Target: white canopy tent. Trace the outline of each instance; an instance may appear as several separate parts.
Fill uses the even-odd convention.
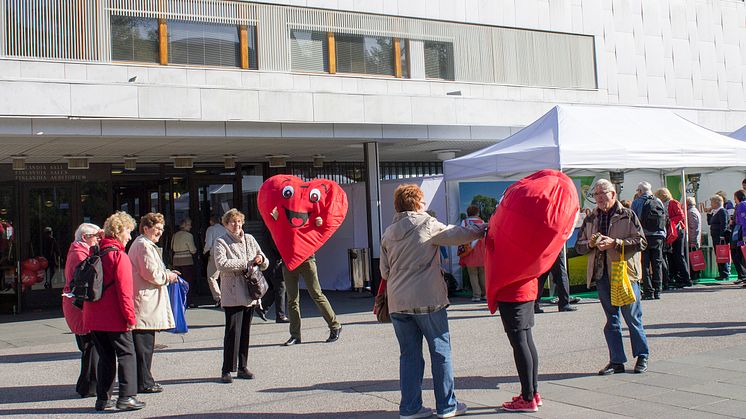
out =
[[[737,139],[742,141],[746,141],[746,125],[744,125],[744,126],[735,131],[730,134],[729,133],[729,137]]]
[[[528,173],[544,169],[605,169],[616,170],[649,168],[664,169],[742,167],[746,164],[746,143],[714,132],[693,123],[668,110],[659,109],[600,106],[577,106],[559,105],[525,128],[497,144],[467,155],[444,162],[444,172],[446,181],[482,178],[509,173]]]

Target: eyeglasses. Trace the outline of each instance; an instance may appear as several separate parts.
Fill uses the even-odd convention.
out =
[[[602,192],[595,192],[594,191],[593,196],[597,197],[602,196],[607,196],[612,192],[610,191],[604,191]]]
[[[94,238],[98,239],[100,238],[98,234],[84,234],[83,237],[89,239]]]

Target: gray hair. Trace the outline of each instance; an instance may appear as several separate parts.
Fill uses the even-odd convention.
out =
[[[603,178],[601,178],[596,181],[594,185],[594,190],[595,190],[600,187],[601,188],[603,192],[614,192],[616,191],[613,184],[608,180]]]
[[[76,229],[75,234],[75,241],[83,241],[83,235],[92,235],[97,234],[101,231],[100,227],[94,224],[90,223],[83,223]]]
[[[696,202],[695,198],[690,196],[691,197],[687,197],[686,201],[687,205],[687,207],[694,207],[696,206]]]
[[[650,194],[651,194],[652,190],[652,187],[650,183],[646,181],[641,181],[638,185],[637,190],[643,193]]]

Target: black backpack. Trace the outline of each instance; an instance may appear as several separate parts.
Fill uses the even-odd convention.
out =
[[[117,247],[111,246],[100,249],[96,246],[91,248],[91,254],[76,266],[70,286],[71,290],[66,296],[74,299],[73,304],[78,307],[81,307],[85,301],[97,301],[101,299],[103,293],[108,286],[103,285],[104,280],[101,259],[102,256],[112,251],[118,251]]]
[[[641,212],[640,222],[646,234],[647,233],[653,233],[659,231],[666,231],[666,219],[667,217],[666,212],[661,201],[652,196],[648,196],[643,204]]]

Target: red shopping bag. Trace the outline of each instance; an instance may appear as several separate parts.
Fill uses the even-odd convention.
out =
[[[740,246],[740,250],[744,258],[745,261],[746,259],[746,245],[742,246]]]
[[[730,244],[719,244],[715,246],[716,260],[717,263],[730,263],[731,261]]]
[[[700,250],[694,250],[690,251],[689,256],[690,266],[693,271],[703,271],[706,267],[703,252],[700,248]]]

